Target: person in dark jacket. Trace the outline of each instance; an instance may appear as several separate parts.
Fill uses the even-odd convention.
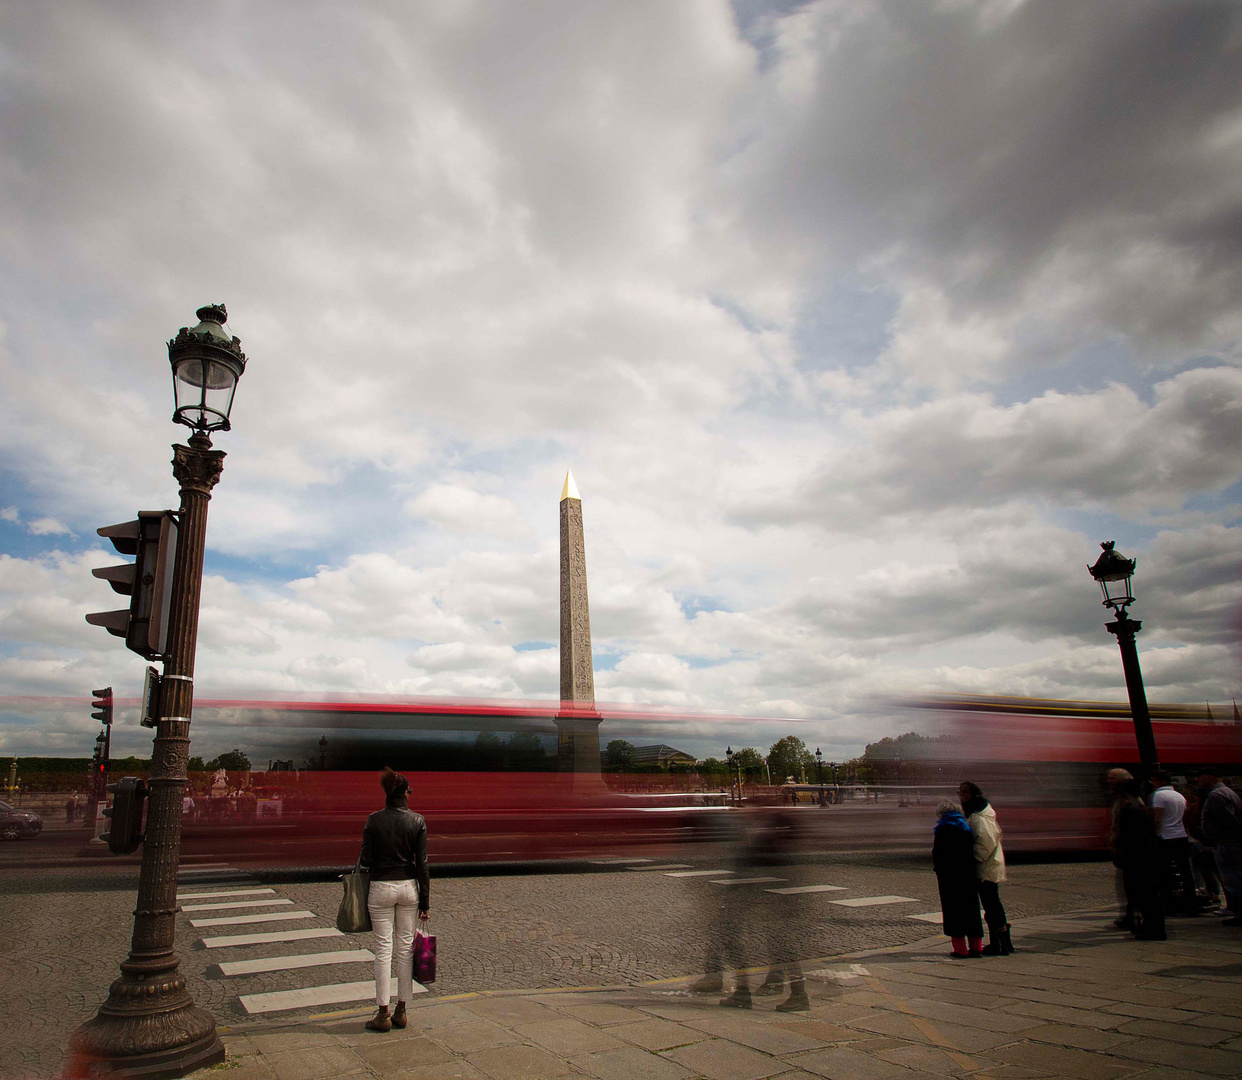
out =
[[[386,767],[380,777],[386,796],[385,808],[370,815],[364,828],[359,867],[370,874],[368,909],[373,924],[377,1015],[366,1023],[366,1029],[382,1032],[407,1027],[406,1004],[413,993],[413,954],[416,910],[419,919],[426,920],[429,915],[429,877],[427,867],[427,830],[424,818],[407,807],[409,784],[405,777]],[[397,1009],[389,1016],[395,929],[398,991]]]
[[[1131,779],[1116,785],[1119,796],[1115,860],[1123,874],[1125,891],[1137,917],[1137,924],[1131,929],[1135,937],[1145,940],[1166,940],[1164,909],[1160,896],[1158,873],[1161,855],[1154,823],[1142,799],[1139,781]]]
[[[953,958],[982,957],[983,931],[977,886],[972,831],[958,805],[946,799],[938,806],[939,818],[933,832],[933,867],[936,874],[942,912],[944,933],[951,938]]]

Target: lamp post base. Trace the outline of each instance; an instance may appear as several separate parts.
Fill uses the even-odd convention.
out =
[[[106,1003],[95,1017],[78,1028],[71,1041],[69,1065],[65,1073],[66,1080],[122,1080],[161,1080],[178,1077],[223,1061],[226,1054],[210,1014],[187,1000],[185,1004],[171,1010],[144,1013],[112,1011]]]

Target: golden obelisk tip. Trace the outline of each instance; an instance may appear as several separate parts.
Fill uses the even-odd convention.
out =
[[[566,476],[559,502],[568,499],[574,499],[580,501],[581,497],[574,480],[572,476],[572,472],[567,470]]]

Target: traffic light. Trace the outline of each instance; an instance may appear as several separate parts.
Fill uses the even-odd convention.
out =
[[[113,692],[111,687],[92,691],[92,718],[99,720],[106,726],[111,725],[113,721]]]
[[[115,854],[128,854],[134,852],[143,841],[144,835],[142,830],[144,807],[148,792],[145,783],[141,778],[126,777],[116,783],[107,785],[107,791],[113,795],[113,805],[103,810],[103,814],[109,819],[110,830],[99,835],[107,843],[110,851]]]
[[[98,534],[109,539],[120,554],[136,556],[134,563],[91,570],[94,576],[108,581],[116,592],[131,596],[129,609],[86,614],[87,623],[105,627],[111,634],[125,638],[127,648],[150,660],[160,658],[166,650],[169,608],[178,532],[177,517],[170,511],[140,511],[136,520],[97,529]]]

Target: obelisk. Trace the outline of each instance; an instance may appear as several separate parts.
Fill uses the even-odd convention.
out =
[[[581,497],[571,474],[567,471],[560,499],[560,687],[561,709],[556,719],[559,735],[559,768],[563,771],[598,774],[600,770],[599,735],[600,718],[594,709],[594,686]]]

